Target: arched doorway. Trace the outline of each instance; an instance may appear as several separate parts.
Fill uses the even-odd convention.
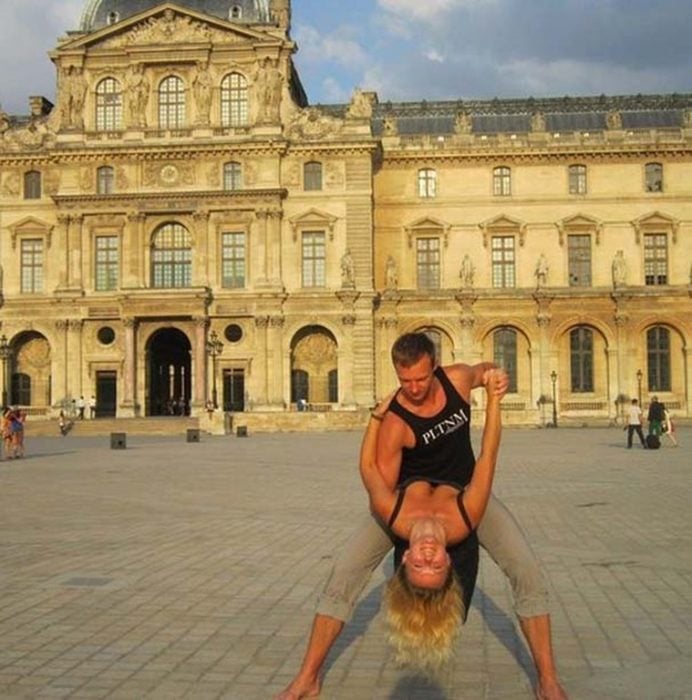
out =
[[[186,335],[180,330],[173,328],[165,328],[154,333],[147,344],[147,366],[148,384],[147,415],[159,416],[189,415],[191,392],[191,345]]]
[[[291,348],[291,402],[304,400],[311,404],[337,403],[339,399],[338,394],[337,342],[331,332],[320,326],[309,326],[302,329],[294,337]]]
[[[11,343],[10,363],[9,400],[11,404],[46,409],[51,405],[51,349],[48,340],[38,332],[31,331],[20,334]]]

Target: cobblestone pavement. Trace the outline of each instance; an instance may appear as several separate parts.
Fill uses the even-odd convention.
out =
[[[30,438],[27,459],[0,462],[0,698],[179,698],[269,699],[290,680],[302,656],[316,598],[333,559],[367,505],[356,470],[358,433],[251,435],[247,437],[203,438],[201,443],[187,443],[184,438],[128,438],[127,450],[111,450],[108,438]],[[496,490],[520,520],[545,567],[552,595],[554,643],[562,677],[573,699],[692,699],[692,567],[690,491],[692,428],[680,429],[681,449],[625,450],[625,434],[617,429],[505,430]],[[389,562],[379,569],[327,663],[322,699],[531,699],[533,668],[512,616],[508,583],[484,554],[474,602],[453,663],[434,682],[415,677],[393,666],[383,636],[378,603]]]

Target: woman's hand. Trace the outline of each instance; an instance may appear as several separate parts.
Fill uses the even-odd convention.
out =
[[[501,400],[507,392],[509,387],[509,376],[506,371],[500,368],[494,368],[485,371],[483,375],[483,384],[486,389],[488,397],[494,396]]]
[[[389,409],[389,405],[396,394],[398,393],[399,389],[396,389],[389,394],[383,399],[378,402],[371,410],[371,414],[375,419],[379,420],[383,420],[386,413]]]

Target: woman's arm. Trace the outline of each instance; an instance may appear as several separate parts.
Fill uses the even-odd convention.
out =
[[[502,398],[501,384],[504,380],[501,372],[491,371],[486,374],[485,384],[487,397],[485,424],[483,434],[480,454],[476,462],[472,478],[462,497],[464,506],[472,523],[477,526],[484,514],[491,492],[499,448],[501,432],[501,415],[500,406]]]
[[[369,496],[371,511],[381,519],[386,521],[391,513],[395,500],[395,489],[387,484],[381,473],[377,463],[377,446],[380,429],[389,406],[390,396],[373,409],[362,440],[360,455],[360,475]]]

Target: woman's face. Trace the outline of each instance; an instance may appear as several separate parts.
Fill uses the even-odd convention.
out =
[[[442,587],[447,578],[451,561],[446,549],[446,535],[440,523],[433,519],[420,519],[415,522],[411,530],[409,541],[409,548],[403,553],[402,562],[405,568],[408,580],[415,586],[422,588],[438,589]]]

